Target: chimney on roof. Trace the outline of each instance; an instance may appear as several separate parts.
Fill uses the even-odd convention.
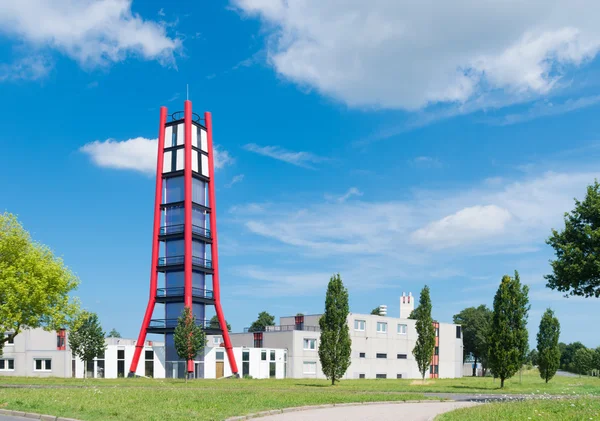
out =
[[[407,319],[411,313],[414,309],[414,299],[411,292],[410,291],[408,295],[404,292],[403,292],[401,297],[400,298],[400,318]]]

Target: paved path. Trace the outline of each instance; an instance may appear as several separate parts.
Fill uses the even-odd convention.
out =
[[[17,417],[2,415],[0,415],[0,421],[23,421],[29,419],[27,418]],[[29,420],[31,420],[30,417]]]
[[[339,406],[331,408],[318,409],[286,413],[264,417],[259,419],[266,421],[329,421],[333,420],[356,421],[425,421],[432,420],[436,415],[456,409],[476,405],[476,403],[468,402],[425,402],[419,403],[377,404],[354,406]]]

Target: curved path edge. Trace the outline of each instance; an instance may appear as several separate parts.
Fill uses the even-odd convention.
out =
[[[76,419],[70,418],[60,417],[52,415],[33,413],[21,411],[4,409],[0,409],[0,421],[4,419],[3,417],[16,417],[32,419],[38,419],[44,421],[81,421]]]

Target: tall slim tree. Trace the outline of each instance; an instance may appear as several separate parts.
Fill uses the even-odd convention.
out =
[[[537,364],[541,378],[547,383],[553,378],[560,365],[560,350],[558,344],[560,332],[560,325],[558,320],[551,309],[547,309],[541,320],[537,337]]]
[[[549,288],[568,293],[568,295],[600,298],[600,185],[596,179],[593,185],[588,185],[586,197],[583,202],[575,201],[575,208],[569,213],[565,213],[564,218],[565,227],[563,231],[559,232],[553,229],[552,234],[546,242],[554,249],[556,260],[550,262],[554,273],[545,276]]]
[[[249,329],[250,332],[261,332],[265,330],[267,326],[271,326],[275,325],[275,317],[267,312],[263,311],[258,314],[257,320],[252,323]]]
[[[487,363],[488,341],[488,331],[492,317],[492,311],[484,305],[476,307],[471,307],[464,309],[459,313],[453,316],[454,323],[462,325],[464,354],[465,359],[469,355],[473,356],[474,362],[473,371],[472,375],[476,377],[476,368],[478,361],[484,366],[483,361]]]
[[[205,333],[201,327],[197,325],[195,317],[189,307],[184,307],[174,331],[174,343],[176,351],[179,357],[185,361],[194,360],[199,353],[203,350],[206,344],[206,337]],[[190,372],[186,372],[186,383],[189,376]]]
[[[582,375],[583,374],[587,375],[591,371],[593,367],[594,351],[587,348],[580,348],[575,352],[573,360],[573,366],[578,374]]]
[[[321,364],[321,368],[326,377],[331,380],[332,385],[341,379],[350,365],[351,343],[347,319],[349,313],[348,292],[344,286],[341,278],[339,274],[331,276],[327,289],[325,301],[325,312],[319,320],[319,324],[321,332],[318,353]]]
[[[489,345],[489,365],[494,376],[500,378],[502,389],[506,379],[512,377],[521,367],[525,360],[528,347],[527,317],[530,306],[528,296],[529,287],[521,285],[518,272],[515,270],[515,277],[504,276],[494,298],[493,315],[488,339]]]
[[[423,380],[424,382],[425,374],[430,365],[435,346],[435,329],[433,325],[433,320],[431,315],[432,307],[430,296],[430,289],[426,284],[420,294],[418,309],[416,313],[416,329],[418,337],[414,348],[413,353]]]
[[[69,327],[79,313],[78,301],[70,299],[69,294],[77,288],[79,281],[75,274],[68,269],[60,258],[56,257],[48,247],[32,240],[30,235],[19,222],[16,216],[9,213],[2,213],[0,217],[0,356],[5,342],[11,340],[24,329],[43,328],[48,331]]]
[[[73,354],[86,363],[85,368],[95,358],[100,357],[104,352],[106,348],[105,339],[105,333],[102,329],[97,314],[88,312],[82,312],[74,324],[74,329],[69,332],[68,339],[71,350]],[[86,377],[87,368],[84,371],[84,377]]]

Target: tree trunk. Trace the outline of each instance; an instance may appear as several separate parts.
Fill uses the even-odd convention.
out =
[[[331,380],[332,380],[332,386],[336,385],[335,384],[335,379],[333,376]]]
[[[504,386],[504,382],[505,378],[503,377],[501,377],[501,384],[500,388],[502,389]]]
[[[477,357],[475,357],[474,362],[473,370],[472,375],[474,377],[476,377],[477,371]]]

